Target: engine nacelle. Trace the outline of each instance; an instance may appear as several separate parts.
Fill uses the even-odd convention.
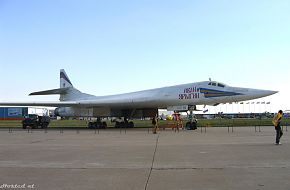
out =
[[[72,108],[68,107],[59,107],[61,108],[56,108],[54,112],[55,115],[58,116],[63,117],[72,116],[74,114],[74,110]]]
[[[65,117],[111,117],[109,116],[116,117],[129,117],[136,118],[149,117],[153,117],[158,114],[158,109],[156,108],[135,109],[112,109],[104,107],[105,108],[84,108],[64,107],[58,107],[60,108],[56,108],[54,112],[56,116]]]
[[[65,117],[82,117],[80,116],[87,117],[92,117],[93,115],[93,109],[89,108],[81,108],[65,107],[59,107],[61,108],[56,108],[54,112],[56,116]]]

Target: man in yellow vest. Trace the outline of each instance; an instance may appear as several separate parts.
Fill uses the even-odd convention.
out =
[[[279,110],[279,111],[274,117],[272,121],[273,125],[274,124],[276,132],[276,145],[281,145],[280,140],[281,136],[282,138],[283,132],[281,128],[281,125],[280,125],[282,117],[283,117],[283,113],[282,110]]]

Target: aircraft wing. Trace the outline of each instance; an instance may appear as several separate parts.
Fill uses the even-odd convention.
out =
[[[134,103],[132,101],[124,100],[81,100],[77,101],[47,101],[27,102],[0,102],[0,106],[36,106],[55,107],[107,107],[122,106],[126,106],[131,105]],[[136,101],[134,105],[138,104]]]
[[[76,106],[80,105],[80,103],[75,101],[68,101],[62,102],[58,101],[52,102],[54,101],[50,101],[46,102],[0,102],[0,106],[38,106],[53,107],[57,107],[62,106],[60,107],[71,106]]]
[[[0,106],[34,106],[55,107],[137,107],[156,107],[156,103],[150,103],[150,100],[134,101],[131,99],[118,99],[112,98],[114,99],[103,99],[89,100],[69,101],[51,101],[43,102],[39,101],[35,102],[0,102]]]

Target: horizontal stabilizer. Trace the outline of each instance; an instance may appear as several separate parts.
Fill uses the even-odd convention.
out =
[[[69,88],[69,87],[67,88],[61,88],[49,90],[36,92],[31,93],[28,95],[46,95],[61,94],[66,94]]]

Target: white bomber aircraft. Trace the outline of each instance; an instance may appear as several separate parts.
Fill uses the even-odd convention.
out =
[[[57,107],[55,111],[56,115],[65,117],[70,116],[99,117],[113,116],[116,117],[126,117],[130,118],[135,117],[153,117],[158,113],[158,109],[167,109],[176,110],[179,106],[186,110],[194,109],[196,105],[216,105],[222,103],[226,103],[244,101],[264,97],[277,93],[277,91],[263,90],[247,88],[232,87],[219,82],[212,81],[208,81],[185,84],[154,89],[128,93],[115,95],[101,96],[96,96],[83,93],[74,88],[63,68],[60,72],[60,88],[56,89],[31,93],[30,95],[47,95],[60,94],[60,101],[54,102],[2,102],[0,105],[4,106],[44,106]]]

